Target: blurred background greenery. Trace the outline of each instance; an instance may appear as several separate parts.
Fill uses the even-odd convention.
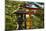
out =
[[[5,15],[6,23],[5,21],[6,27],[5,25],[5,30],[16,30],[17,28],[17,19],[16,14],[12,14],[18,7],[18,5],[22,5],[26,3],[25,2],[15,1],[13,1],[5,0]],[[35,29],[40,28],[44,28],[44,10],[37,10],[37,12],[41,13],[39,14],[33,14],[36,16],[32,16],[32,27],[30,28],[34,29],[37,28]],[[19,9],[18,8],[18,10],[19,10]]]

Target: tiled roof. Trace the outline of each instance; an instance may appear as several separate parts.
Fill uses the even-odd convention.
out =
[[[25,4],[27,5],[24,7],[29,8],[40,8],[38,7],[42,8],[45,7],[43,5],[36,3],[31,4],[33,3],[29,4]]]

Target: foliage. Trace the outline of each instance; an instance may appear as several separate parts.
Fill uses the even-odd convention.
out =
[[[6,23],[5,21],[6,26],[6,30],[15,30],[17,27],[17,18],[16,14],[13,14],[15,10],[21,10],[17,8],[20,7],[17,5],[23,5],[25,2],[13,1],[11,1],[5,0],[5,15]],[[44,26],[44,10],[37,10],[37,12],[41,13],[39,14],[32,14],[35,16],[32,16],[32,29],[35,28],[43,28]],[[13,13],[12,14],[12,12],[13,12]],[[27,20],[28,20],[28,19],[27,18]]]

